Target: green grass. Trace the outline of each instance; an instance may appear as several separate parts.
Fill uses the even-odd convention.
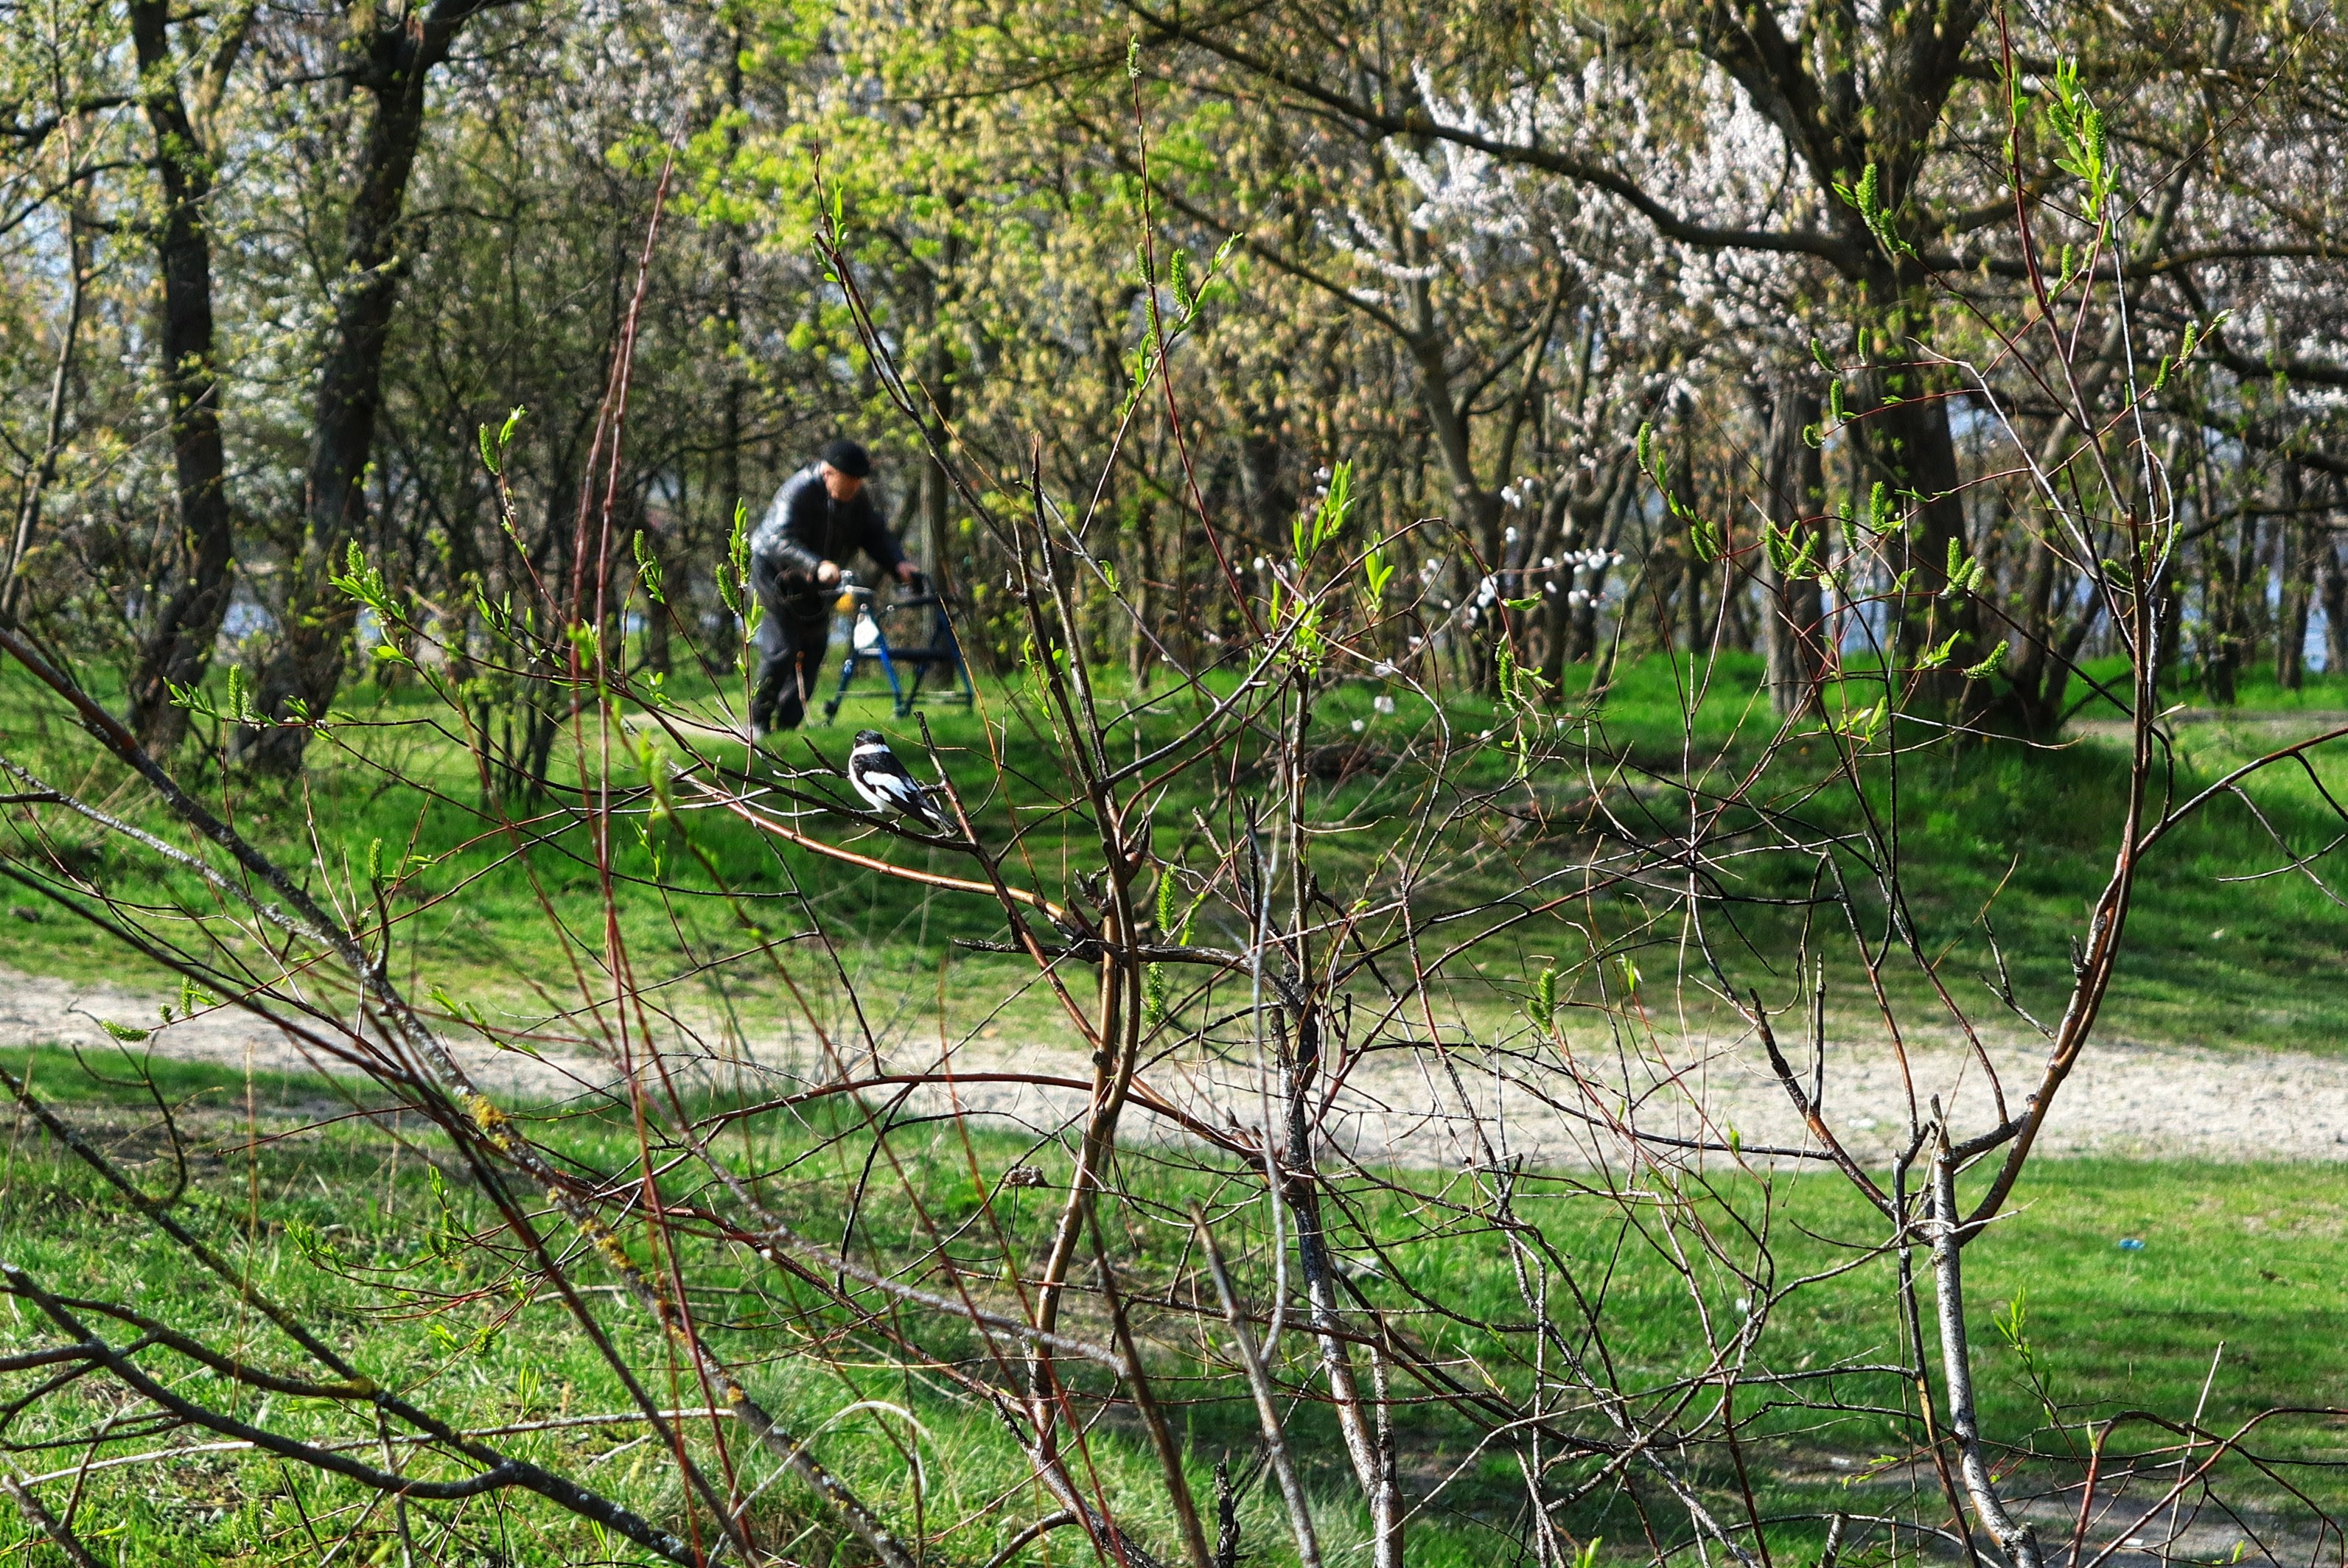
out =
[[[2206,1422],[2218,1429],[2271,1404],[2347,1404],[2348,1173],[2338,1168],[2065,1161],[2034,1166],[2014,1213],[1968,1254],[1986,1428],[1996,1440],[2052,1457],[2024,1477],[2055,1474],[2080,1420],[2138,1408],[2189,1417],[2222,1339]],[[274,1079],[244,1079],[160,1061],[152,1069],[199,1138],[191,1214],[272,1289],[366,1346],[371,1369],[475,1425],[623,1407],[606,1370],[543,1296],[522,1300],[492,1256],[447,1245],[487,1218],[464,1181],[433,1181],[429,1143],[362,1120],[310,1126],[348,1099],[350,1086]],[[369,909],[368,860],[392,867],[393,969],[410,990],[527,1018],[606,990],[602,901],[583,820],[559,790],[519,833],[485,813],[470,764],[414,685],[352,689],[354,715],[298,789],[180,760],[200,794],[350,911]],[[826,1030],[852,1040],[851,990],[884,1038],[990,1029],[1012,1043],[1068,1044],[1072,1034],[1027,965],[951,945],[1002,933],[993,904],[850,870],[706,813],[690,823],[726,892],[676,837],[615,825],[616,921],[640,981],[688,1017],[732,1016],[753,1037],[785,1027],[795,1003],[743,926],[780,937],[784,964]],[[2262,875],[2334,836],[2323,789],[2348,799],[2343,762],[2320,755],[2313,774],[2278,772],[2178,833],[2146,863],[2106,1037],[2335,1051],[2348,1040],[2348,917],[2302,875]],[[1916,936],[1960,1000],[1988,1012],[1993,925],[2022,1000],[2044,1017],[2068,984],[2068,944],[2109,866],[2125,774],[2117,747],[2093,733],[2054,750],[1997,743],[1910,753],[1893,792],[1879,758],[1866,788],[1897,835]],[[728,1357],[878,1504],[910,1518],[916,1493],[885,1415],[823,1425],[855,1399],[904,1405],[926,1431],[928,1516],[959,1516],[1018,1479],[993,1419],[918,1377],[810,1355],[812,1303],[736,1256],[710,1251],[695,1274]],[[128,1563],[282,1562],[361,1517],[357,1492],[234,1455],[94,1473],[82,1513]],[[90,1294],[165,1301],[221,1337],[277,1353],[247,1315],[20,1123],[0,1179],[0,1226],[10,1259]],[[1371,886],[1444,729],[1461,744],[1434,797],[1453,805],[1493,789],[1570,801],[1579,774],[1511,782],[1511,759],[1478,736],[1511,722],[1474,697],[1376,712],[1367,683],[1329,694],[1315,732],[1340,745],[1355,734],[1395,766],[1321,787],[1323,879],[1333,887]],[[1598,723],[1551,736],[1643,774],[1636,799],[1670,823],[1675,783],[1715,786],[1749,763],[1770,730],[1752,660],[1724,657],[1691,714],[1686,668],[1653,659],[1623,667]],[[1518,1198],[1572,1260],[1598,1276],[1620,1364],[1658,1384],[1686,1371],[1703,1341],[1694,1299],[1662,1262],[1659,1209],[1626,1231],[1622,1210],[1562,1176],[1539,1175]],[[1059,764],[1001,687],[980,712],[926,711],[955,777],[978,786],[999,746],[1006,782],[975,804],[991,843],[1022,835],[1015,877],[1056,897],[1091,857],[1087,825],[1049,807]],[[1404,1279],[1365,1286],[1413,1332],[1513,1379],[1520,1348],[1447,1318],[1522,1317],[1512,1274],[1479,1220],[1460,1213],[1398,1254]],[[1850,1507],[1844,1479],[1906,1442],[1896,1419],[1855,1409],[1822,1422],[1748,1394],[1746,1438],[1765,1512]],[[981,1175],[1030,1159],[1060,1179],[1061,1153],[983,1131],[968,1145],[928,1123],[891,1135],[907,1187],[858,1208],[862,1242],[880,1258],[911,1255],[913,1199],[944,1231],[975,1217]],[[1414,1563],[1485,1563],[1520,1496],[1515,1475],[1453,1417],[1421,1409],[1406,1420],[1414,1486],[1457,1472],[1416,1530]],[[1671,1209],[1687,1235],[1725,1235],[1730,1212],[1771,1225],[1779,1283],[1838,1263],[1878,1232],[1846,1189],[1815,1174],[1767,1187],[1732,1179]],[[48,812],[67,869],[146,907],[149,929],[230,966],[259,959],[199,885]],[[1758,1359],[1779,1369],[1900,1352],[1886,1264],[1813,1284],[1773,1310]],[[1789,995],[1800,923],[1778,903],[1807,889],[1811,862],[1777,851],[1734,860],[1707,920],[1736,977]],[[1586,999],[1581,929],[1549,919],[1515,927],[1465,954],[1437,1004],[1485,1040],[1519,1018],[1528,975],[1568,967],[1567,1000]],[[110,810],[169,831],[152,805],[12,668],[0,671],[0,749]],[[0,889],[0,966],[165,991],[176,989],[67,914],[15,885]],[[1122,1216],[1138,1296],[1183,1279],[1182,1203],[1231,1190],[1195,1152],[1127,1154],[1143,1204]],[[747,1152],[776,1171],[798,1214],[847,1214],[870,1144],[825,1140],[846,1123],[766,1119]],[[1448,840],[1428,903],[1474,901],[1589,852],[1591,839],[1509,840],[1472,810]],[[2348,681],[2284,695],[2246,685],[2246,711],[2275,721],[2180,726],[2175,788],[2180,796],[2273,743],[2289,713],[2348,704]],[[593,1473],[636,1507],[675,1513],[672,1476],[620,1430],[569,1429],[514,1440],[533,1459]],[[1223,1378],[1200,1381],[1178,1320],[1155,1324],[1160,1377],[1199,1463],[1253,1441]],[[1571,914],[1636,953],[1651,999],[1673,989],[1680,914],[1663,896],[1597,899]],[[43,1053],[36,1078],[143,1160],[157,1153],[150,1106]],[[1121,1417],[1097,1432],[1104,1483],[1155,1540],[1170,1541],[1148,1456]],[[1848,791],[1799,797],[1828,761],[1816,736],[1791,746],[1760,784],[1822,838],[1854,826]],[[511,1561],[598,1562],[605,1551],[563,1519],[526,1507],[496,1520]],[[1325,1416],[1308,1407],[1296,1417],[1330,1540],[1359,1540]],[[540,1123],[550,1144],[608,1170],[633,1156],[626,1125],[574,1116]],[[787,1481],[765,1495],[766,1519],[812,1562],[837,1545],[828,1517]],[[2260,1441],[2290,1461],[2343,1459],[2337,1422],[2310,1417],[2270,1427]],[[1697,1291],[1717,1324],[1753,1294],[1732,1245],[1698,1270]],[[1157,852],[1198,863],[1183,825],[1208,794],[1183,779],[1159,804]],[[1008,1195],[1010,1254],[1033,1266],[1053,1193]],[[1573,1517],[1574,1530],[1627,1544],[1642,1534],[1619,1495]],[[1345,1198],[1378,1235],[1409,1228],[1406,1200],[1365,1185]],[[1838,955],[1828,970],[1838,1027],[1867,1029],[1856,968]],[[995,1520],[941,1544],[941,1562],[983,1562],[1014,1524]],[[0,853],[34,876],[54,868],[14,807]],[[809,733],[835,761],[860,722],[908,735],[867,698],[834,730]],[[1281,1556],[1283,1528],[1262,1490],[1248,1500],[1250,1549]],[[1270,1286],[1250,1211],[1227,1221],[1259,1301]],[[640,1365],[665,1368],[664,1349],[618,1306],[609,1321]],[[274,1411],[294,1429],[348,1438],[347,1418],[324,1409]],[[1887,981],[1902,1006],[1930,1005],[1925,976],[1895,964]],[[1900,1409],[1903,1391],[1880,1380],[1843,1390],[1853,1405]],[[2233,1478],[2254,1501],[2287,1512],[2274,1483],[2237,1465]],[[94,1393],[55,1418],[59,1437],[102,1417]],[[1706,1453],[1697,1478],[1733,1513],[1728,1471]],[[21,1346],[37,1332],[23,1315],[0,1315],[0,1341]],[[2322,1470],[2293,1472],[2327,1501],[2348,1494]],[[390,1545],[379,1510],[356,1560]],[[867,837],[855,846],[893,856],[930,853]],[[2019,1348],[1993,1325],[2020,1303]]]
[[[2189,1418],[2209,1382],[2205,1425],[2219,1430],[2272,1405],[2348,1405],[2348,1168],[2061,1161],[2036,1165],[2009,1217],[1966,1254],[1985,1431],[1994,1442],[2050,1456],[2013,1478],[2020,1488],[2074,1473],[2062,1460],[2084,1422],[2135,1408]],[[417,1127],[326,1118],[349,1097],[349,1086],[156,1061],[151,1071],[191,1141],[191,1194],[180,1212],[269,1292],[353,1346],[365,1370],[451,1419],[480,1427],[626,1409],[610,1374],[546,1292],[526,1288],[498,1250],[458,1245],[493,1219],[467,1182],[439,1177]],[[936,1378],[891,1371],[848,1341],[819,1355],[819,1313],[801,1287],[738,1252],[698,1245],[691,1273],[706,1334],[754,1389],[865,1496],[905,1526],[917,1505],[902,1421],[878,1407],[841,1419],[857,1399],[901,1406],[919,1423],[923,1514],[938,1531],[1009,1491],[1012,1507],[939,1542],[933,1561],[976,1563],[1043,1504],[1018,1489],[1018,1462],[990,1415]],[[1044,1167],[1045,1189],[1004,1192],[998,1212],[1008,1256],[1033,1273],[1067,1165],[1057,1147],[928,1123],[893,1131],[877,1184],[855,1202],[867,1150],[837,1121],[760,1118],[738,1153],[768,1170],[769,1196],[827,1238],[855,1208],[860,1256],[909,1261],[926,1214],[979,1288],[1005,1255],[977,1237],[978,1187],[1020,1160]],[[393,1517],[350,1485],[235,1453],[92,1471],[77,1517],[100,1553],[136,1564],[314,1561],[316,1541],[355,1530],[352,1561],[396,1560]],[[0,1174],[0,1226],[9,1259],[60,1290],[135,1303],[280,1368],[295,1362],[248,1310],[19,1117]],[[1703,1358],[1694,1297],[1658,1249],[1661,1208],[1615,1205],[1569,1180],[1534,1177],[1519,1190],[1519,1217],[1543,1227],[1600,1307],[1613,1360],[1631,1388],[1686,1373]],[[1504,1254],[1473,1214],[1459,1214],[1393,1254],[1398,1276],[1365,1285],[1403,1330],[1485,1367],[1503,1388],[1520,1388],[1522,1343],[1462,1326],[1457,1317],[1520,1319],[1525,1312]],[[1764,1409],[1766,1389],[1743,1395],[1747,1461],[1763,1512],[1896,1509],[1906,1477],[1844,1484],[1905,1440],[1890,1416]],[[1414,1563],[1486,1563],[1519,1498],[1512,1464],[1471,1455],[1471,1431],[1453,1417],[1419,1406],[1403,1415],[1402,1450],[1415,1491],[1458,1472],[1414,1528]],[[1678,1208],[1678,1236],[1725,1235],[1728,1209],[1771,1231],[1778,1288],[1878,1235],[1844,1185],[1818,1174],[1767,1184],[1731,1174]],[[1880,1260],[1786,1296],[1772,1311],[1754,1363],[1780,1370],[1901,1354],[1890,1263]],[[1179,1214],[1187,1199],[1233,1195],[1226,1176],[1186,1156],[1128,1155],[1127,1175],[1147,1198],[1108,1211],[1128,1298],[1189,1300],[1198,1280]],[[1226,1376],[1198,1380],[1182,1315],[1146,1309],[1139,1322],[1202,1496],[1214,1455],[1251,1450],[1250,1417]],[[532,1500],[496,1509],[414,1506],[409,1522],[443,1551],[520,1563],[611,1561],[591,1532]],[[122,1068],[43,1051],[6,1061],[160,1185],[156,1112]],[[673,1522],[678,1493],[662,1459],[622,1428],[568,1428],[500,1440]],[[91,1380],[20,1419],[8,1435],[66,1444],[17,1457],[35,1474],[194,1438],[118,1434],[88,1451],[79,1441],[117,1405]],[[1150,1459],[1128,1419],[1096,1428],[1086,1457],[1145,1539],[1172,1542]],[[2260,1446],[2322,1502],[2348,1501],[2348,1486],[2319,1464],[2348,1460],[2338,1418],[2304,1418],[2267,1428]],[[1295,1435],[1327,1538],[1342,1547],[1365,1529],[1340,1484],[1338,1450],[1323,1411],[1299,1409]],[[802,1561],[823,1561],[837,1542],[829,1517],[788,1481],[763,1495],[757,1518]],[[539,1115],[549,1145],[606,1169],[624,1169],[634,1146],[625,1118]],[[1733,1321],[1751,1245],[1725,1241],[1716,1262],[1697,1252],[1696,1288],[1717,1321]],[[665,1351],[628,1306],[602,1296],[604,1321],[633,1361],[665,1388]],[[334,1407],[273,1401],[269,1423],[318,1441],[371,1435]],[[1250,1205],[1219,1223],[1254,1301],[1270,1288]],[[1635,1553],[1640,1527],[1615,1495],[1566,1521]],[[1286,1560],[1285,1530],[1262,1488],[1244,1509],[1249,1552]],[[1404,1234],[1406,1200],[1354,1183],[1344,1201],[1385,1236]],[[2304,1521],[2274,1484],[2235,1463],[2225,1478],[2238,1501]],[[1737,1514],[1735,1481],[1715,1445],[1689,1461],[1715,1508]],[[0,1351],[54,1341],[23,1304],[0,1313]],[[1896,1379],[1852,1377],[1833,1390],[1856,1407],[1902,1405]],[[202,1398],[256,1415],[261,1402],[179,1366],[176,1376]],[[2019,1304],[2026,1357],[1994,1327]],[[0,1553],[22,1542],[22,1525],[0,1507]],[[1097,1306],[1079,1296],[1076,1330],[1100,1333]],[[971,1348],[951,1331],[925,1337],[943,1355]],[[1285,1341],[1292,1372],[1307,1372],[1308,1347]],[[610,1283],[592,1256],[577,1273],[590,1288]]]
[[[2290,1048],[2329,1053],[2348,1046],[2348,987],[2339,979],[2348,949],[2348,909],[2314,878],[2336,879],[2348,794],[2348,742],[2312,753],[2309,769],[2274,768],[2182,825],[2141,862],[2125,953],[2099,1026],[2106,1040]],[[2022,1031],[1997,999],[2000,953],[2018,1000],[2042,1020],[2056,1018],[2070,987],[2072,946],[2112,870],[2125,810],[2126,752],[2089,726],[2052,748],[1996,740],[1912,752],[1900,762],[1896,794],[1879,764],[1867,776],[1867,795],[1883,828],[1895,836],[1908,917],[1942,985],[1978,1020]],[[2297,693],[2246,679],[2240,722],[2183,724],[2153,786],[2152,808],[2187,799],[2221,774],[2316,728],[2290,715],[2348,705],[2348,678],[2313,678]],[[1797,994],[1788,960],[1801,938],[1797,917],[1733,902],[1724,909],[1732,973],[1781,1001]],[[1607,710],[1607,734],[1644,760],[1668,755],[1680,722],[1668,671],[1652,661],[1629,671]],[[1769,728],[1748,697],[1760,671],[1750,660],[1723,659],[1693,735],[1733,762],[1747,757]],[[1820,931],[1834,1011],[1857,1033],[1879,1030],[1838,913]],[[1810,892],[1813,861],[1781,854],[1731,866],[1728,894],[1793,900]],[[1798,741],[1759,786],[1791,795],[1824,771],[1826,744]],[[1921,968],[1894,961],[1885,974],[1892,997],[1920,1020],[1944,1017]],[[1802,804],[1797,815],[1821,835],[1851,832],[1859,821],[1847,786]],[[1890,923],[1854,856],[1844,861],[1868,934],[1879,942]]]
[[[602,900],[576,787],[556,789],[512,828],[483,811],[472,762],[449,736],[448,712],[413,683],[348,692],[353,722],[316,746],[302,789],[209,768],[199,746],[180,758],[208,801],[355,910],[366,907],[369,855],[393,869],[394,968],[408,983],[527,1016],[575,991],[574,972],[605,990]],[[934,1033],[941,992],[953,1028],[1053,1029],[1053,1011],[1018,965],[951,945],[1004,934],[991,900],[877,878],[701,812],[690,828],[734,892],[724,897],[670,830],[638,838],[639,816],[614,824],[617,925],[641,980],[675,983],[680,1007],[774,1029],[790,1014],[743,923],[790,938],[795,973],[829,1028],[852,1028],[847,996],[808,932],[829,931],[860,996],[901,1030]],[[2348,1038],[2348,989],[2333,979],[2348,949],[2348,914],[2302,873],[2267,874],[2332,842],[2339,829],[2317,784],[2348,800],[2348,747],[2302,772],[2274,771],[2250,790],[2267,825],[2230,798],[2167,841],[2145,865],[2121,971],[2104,1018],[2106,1038],[2337,1050]],[[1868,798],[1896,837],[1917,941],[1959,1002],[1995,1021],[1993,929],[2021,1001],[2042,1019],[2059,1009],[2088,904],[2108,874],[2122,806],[2125,760],[2110,742],[2089,735],[2052,750],[1998,742],[1910,753],[1897,771],[1870,764]],[[1422,796],[1437,734],[1458,746],[1432,797],[1440,805],[1488,788],[1563,804],[1580,793],[1571,748],[1586,743],[1645,773],[1616,808],[1655,813],[1658,830],[1685,824],[1671,780],[1719,788],[1734,778],[1771,731],[1752,658],[1727,655],[1704,671],[1653,658],[1622,667],[1596,727],[1562,720],[1550,739],[1568,751],[1547,775],[1512,785],[1510,758],[1478,735],[1509,724],[1486,700],[1456,696],[1439,715],[1406,693],[1392,715],[1372,710],[1372,682],[1347,682],[1323,699],[1315,733],[1333,744],[1363,743],[1399,766],[1319,787],[1324,820],[1346,825],[1316,847],[1324,886],[1380,887],[1382,850]],[[955,776],[977,792],[1001,747],[1006,784],[974,803],[992,843],[1008,844],[1019,809],[1014,877],[1057,898],[1097,854],[1085,822],[1050,807],[1064,769],[1006,687],[989,686],[979,715],[951,706],[923,710]],[[1779,850],[1731,857],[1706,925],[1738,980],[1790,999],[1802,921],[1781,905],[1809,892],[1816,858]],[[152,825],[168,825],[14,668],[0,671],[0,730],[10,753]],[[1570,968],[1590,950],[1577,926],[1545,917],[1488,942],[1456,970],[1450,1000],[1471,1029],[1500,1028],[1540,967]],[[1423,909],[1492,897],[1588,851],[1591,840],[1499,843],[1488,816],[1472,811],[1432,865],[1457,868],[1420,891]],[[5,887],[0,965],[86,979],[124,979],[122,955],[23,888]],[[201,914],[211,896],[82,824],[56,828],[76,866],[127,897]],[[1640,959],[1651,983],[1668,982],[1686,926],[1668,894],[1625,893],[1568,913],[1613,943],[1656,948]],[[1852,832],[1859,818],[1846,786],[1810,793],[1831,758],[1816,736],[1788,748],[1758,786],[1816,837]],[[2273,727],[2198,724],[2179,731],[2178,796],[2276,743]],[[1158,853],[1204,862],[1188,817],[1209,800],[1204,777],[1183,776],[1157,804]],[[1837,1016],[1867,1029],[1868,996],[1838,916],[1820,929]],[[854,697],[839,727],[804,732],[836,762],[859,723],[911,736],[870,692]],[[1902,1005],[1938,1010],[1921,969],[1895,961],[1886,978]],[[966,872],[961,862],[842,830],[856,848]],[[1885,925],[1864,866],[1842,856],[1871,934]],[[2318,680],[2288,699],[2307,708],[2348,702],[2348,682]],[[675,694],[690,712],[717,712],[707,686],[681,676]],[[1143,716],[1139,728],[1162,738],[1188,716],[1179,705]],[[42,855],[13,833],[0,852],[37,868]],[[2251,683],[2246,703],[2278,695]],[[638,777],[623,747],[618,776]]]

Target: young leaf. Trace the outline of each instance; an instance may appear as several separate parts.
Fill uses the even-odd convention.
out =
[[[1722,537],[1717,526],[1706,519],[1687,514],[1689,548],[1692,555],[1698,561],[1708,563],[1717,560],[1723,553]]]
[[[1988,655],[1979,662],[1965,669],[1962,672],[1965,678],[1970,681],[1984,679],[2001,670],[2007,656],[2009,645],[2002,641],[1993,645]]]
[[[651,602],[656,605],[664,604],[663,574],[659,560],[652,552],[645,531],[639,529],[632,538],[632,544],[639,572],[639,578]]]
[[[1340,532],[1354,504],[1350,489],[1351,460],[1335,464],[1316,513],[1312,542],[1314,548]]]
[[[1814,557],[1818,536],[1812,531],[1797,536],[1793,528],[1781,528],[1773,522],[1765,526],[1765,546],[1772,567],[1781,579],[1794,582],[1807,576],[1816,569]]]
[[[1626,994],[1632,997],[1637,995],[1643,978],[1641,971],[1632,956],[1626,953],[1616,956],[1613,966],[1618,980]]]

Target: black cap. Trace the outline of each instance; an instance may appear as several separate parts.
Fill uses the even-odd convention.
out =
[[[870,457],[865,447],[851,439],[840,438],[828,443],[818,454],[819,460],[846,476],[860,479],[869,477],[871,472]]]

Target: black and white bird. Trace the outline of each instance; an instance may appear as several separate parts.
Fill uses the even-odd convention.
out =
[[[848,779],[858,794],[878,811],[911,817],[936,833],[946,829],[942,818],[926,798],[927,787],[913,777],[892,752],[885,738],[877,731],[867,729],[856,733],[847,766]]]

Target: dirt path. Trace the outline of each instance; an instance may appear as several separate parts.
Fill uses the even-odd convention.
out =
[[[135,1053],[147,1050],[179,1060],[279,1072],[351,1071],[305,1043],[234,1008],[216,1009],[164,1025],[160,1009],[176,998],[122,987],[35,977],[0,968],[0,1048],[54,1045],[114,1052],[118,1047],[104,1025],[150,1031],[146,1040],[120,1047]],[[590,1066],[458,1043],[458,1054],[489,1092],[543,1098],[569,1093],[601,1077]]]
[[[2179,731],[2210,730],[2227,733],[2253,747],[2282,745],[2348,725],[2348,711],[2322,709],[2251,710],[2189,707],[2173,711],[2161,719],[2158,725],[2174,738]],[[2126,741],[2133,732],[2128,721],[2117,718],[2075,719],[2066,726],[2065,734]]]
[[[1621,1153],[1618,1136],[1594,1125],[1635,1101],[1641,1133],[1657,1139],[1737,1136],[1745,1147],[1809,1147],[1806,1131],[1750,1041],[1680,1041],[1666,1061],[1569,1031],[1574,1063],[1596,1091],[1577,1089],[1560,1061],[1498,1062],[1481,1052],[1397,1050],[1373,1054],[1354,1066],[1327,1131],[1336,1143],[1363,1157],[1446,1166],[1495,1155],[1575,1164]],[[2348,1058],[2114,1043],[2092,1049],[2067,1085],[2042,1147],[2047,1153],[2221,1160],[2348,1160]],[[157,994],[36,978],[0,969],[0,1047],[70,1043],[112,1049],[100,1020],[154,1030],[143,1047],[174,1058],[273,1071],[333,1068],[331,1060],[242,1013],[224,1009],[162,1027]],[[1830,1041],[1824,1103],[1862,1157],[1885,1158],[1905,1139],[1910,1079],[1921,1105],[1938,1094],[1967,1132],[1994,1125],[1995,1111],[1981,1063],[1954,1040],[1911,1041],[1906,1075],[1890,1050],[1872,1041]],[[880,1063],[891,1075],[953,1071],[953,1085],[915,1089],[902,1103],[911,1112],[963,1110],[1043,1133],[1081,1111],[1089,1065],[1083,1054],[1057,1044],[983,1036],[941,1063],[935,1043],[887,1050]],[[1155,1062],[1141,1080],[1158,1099],[1210,1125],[1260,1124],[1261,1083],[1252,1061]],[[477,1044],[458,1049],[485,1090],[522,1098],[561,1098],[611,1081],[612,1071],[586,1051],[550,1050],[541,1058]],[[777,1090],[838,1080],[809,1038],[756,1040],[724,1072],[747,1071]],[[2035,1084],[2041,1052],[2011,1040],[1992,1048],[2012,1111]],[[866,1091],[877,1102],[898,1091]]]

